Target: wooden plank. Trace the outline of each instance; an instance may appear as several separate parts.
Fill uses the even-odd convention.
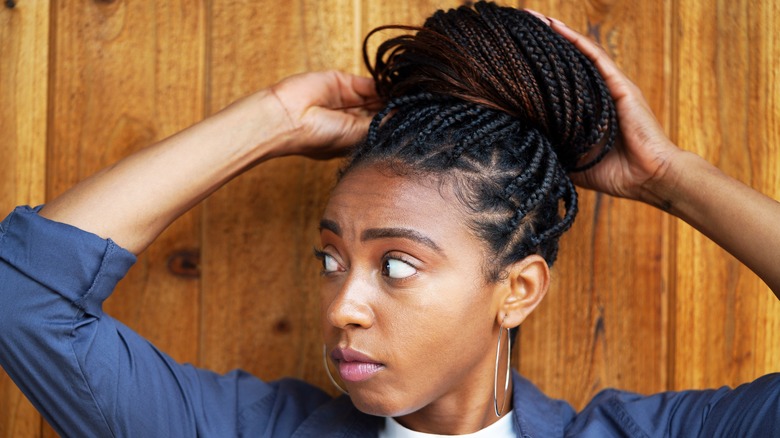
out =
[[[42,419],[33,406],[15,385],[5,373],[0,370],[0,437],[5,438],[32,438],[41,436],[41,425]]]
[[[676,104],[678,111],[676,136],[679,144],[702,155],[732,176],[777,199],[780,195],[780,92],[777,85],[780,68],[780,37],[776,34],[780,13],[780,3],[768,0],[716,2],[697,1],[676,3],[676,37],[678,50],[675,71],[678,93]],[[780,304],[760,280],[731,256],[687,226],[681,224],[676,235],[678,268],[674,301],[673,389],[713,387],[738,384],[778,369],[780,354]]]
[[[580,190],[580,212],[574,226],[561,241],[561,251],[553,271],[553,285],[546,300],[522,327],[519,348],[520,370],[550,396],[565,399],[580,409],[601,389],[611,386],[650,394],[665,389],[667,378],[666,332],[667,292],[663,281],[666,256],[664,234],[666,222],[661,213],[647,206]],[[667,86],[664,49],[666,21],[663,1],[623,2],[606,4],[545,2],[528,2],[527,6],[562,20],[572,27],[595,38],[641,88],[661,120],[665,117],[664,99]]]
[[[50,130],[48,196],[53,197],[97,170],[153,142],[184,128],[203,118],[205,27],[204,7],[198,3],[171,0],[163,2],[80,2],[58,1],[54,7],[54,63],[51,68],[53,92]],[[191,212],[173,225],[143,254],[106,305],[106,311],[134,329],[179,361],[196,362],[198,357],[199,292],[199,278],[173,273],[168,266],[169,260],[197,264],[197,256],[182,256],[199,252],[199,215]]]
[[[318,357],[317,302],[316,265],[310,256],[316,229],[314,222],[324,192],[331,183],[320,178],[318,168],[311,163],[292,158],[263,165],[229,184],[206,201],[204,206],[202,363],[209,368],[222,372],[235,368],[243,368],[267,380],[287,376],[302,377]],[[212,6],[210,24],[210,111],[215,111],[240,97],[267,86],[290,74],[329,67],[354,70],[351,1],[291,2],[281,8],[273,1],[248,2],[228,1]]]
[[[44,199],[45,183],[46,120],[48,104],[47,95],[48,85],[49,9],[46,2],[28,2],[12,8],[0,7],[0,100],[3,104],[0,108],[0,151],[3,158],[0,162],[0,209],[4,217],[15,205],[42,203]]]
[[[45,189],[46,120],[48,107],[49,25],[50,18],[48,1],[25,2],[12,8],[0,6],[0,103],[0,130],[3,134],[0,138],[0,213],[4,217],[14,206],[23,204],[36,205],[44,202]],[[40,437],[40,417],[6,374],[0,368],[0,438]]]

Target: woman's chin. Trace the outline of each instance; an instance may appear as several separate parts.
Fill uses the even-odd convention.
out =
[[[387,394],[368,393],[357,389],[350,389],[350,397],[355,407],[362,412],[371,415],[385,417],[396,417],[405,415],[419,409],[411,407],[409,403],[404,403],[401,401],[395,400]]]

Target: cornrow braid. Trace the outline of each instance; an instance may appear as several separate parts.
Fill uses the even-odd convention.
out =
[[[498,280],[507,266],[531,254],[540,254],[551,266],[557,255],[559,237],[572,225],[578,209],[577,193],[568,173],[593,167],[614,144],[617,132],[615,108],[607,88],[594,65],[578,50],[530,13],[482,1],[431,15],[422,27],[384,26],[369,33],[364,44],[364,60],[376,82],[378,94],[388,103],[372,122],[365,142],[357,146],[341,176],[362,165],[381,165],[404,174],[427,176],[451,185],[456,196],[468,212],[472,230],[486,242],[493,255],[486,268],[489,279]],[[365,45],[370,37],[386,28],[410,32],[381,42],[372,63]]]

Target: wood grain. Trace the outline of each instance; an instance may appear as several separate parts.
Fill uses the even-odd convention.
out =
[[[203,98],[204,9],[196,7],[190,2],[140,2],[118,1],[80,4],[58,1],[56,9],[55,67],[53,77],[53,117],[49,164],[49,196],[55,196],[81,179],[116,160],[203,118]],[[188,214],[174,225],[143,255],[108,303],[109,311],[181,360],[196,361],[198,345],[192,334],[197,332],[199,281],[184,275],[175,275],[168,269],[168,261],[184,252],[198,250],[199,225],[197,214]]]
[[[703,156],[732,176],[775,198],[780,198],[778,175],[780,167],[780,93],[777,84],[780,61],[780,39],[776,32],[779,8],[777,2],[759,1],[711,2],[698,1],[676,3],[675,37],[678,49],[674,62],[678,112],[675,136],[680,145]],[[739,384],[778,369],[780,312],[780,304],[762,282],[734,258],[686,225],[680,225],[675,236],[676,266],[672,343],[673,389],[708,387]]]
[[[26,2],[12,9],[0,6],[0,103],[0,183],[0,215],[5,216],[14,206],[22,204],[35,205],[43,203],[45,194],[46,124],[48,105],[47,97],[49,68],[49,4],[45,1],[35,2]],[[23,438],[40,436],[40,417],[6,374],[0,368],[0,438]]]
[[[666,249],[664,239],[665,222],[661,213],[647,206],[598,194],[580,189],[580,211],[574,226],[561,241],[561,251],[553,271],[553,285],[545,301],[522,327],[519,352],[520,370],[550,395],[568,400],[579,409],[599,391],[607,387],[617,387],[644,393],[661,392],[666,386],[667,289],[661,275],[666,262]],[[666,20],[662,1],[644,2],[595,2],[567,3],[565,7],[555,2],[540,2],[527,6],[560,19],[600,43],[643,90],[653,108],[662,119],[665,115],[664,97],[667,90],[666,59],[664,51]]]
[[[319,384],[324,382],[319,363],[320,351],[316,262],[311,255],[324,196],[332,185],[333,165],[291,158],[264,164],[231,183],[207,200],[204,206],[202,364],[220,372],[241,367],[267,380],[286,376],[301,377]],[[291,2],[281,8],[274,1],[246,2],[233,1],[212,5],[209,59],[211,99],[210,111],[217,110],[237,98],[269,85],[290,74],[333,67],[355,72],[357,42],[354,37],[354,3],[350,1],[317,2],[313,1]]]
[[[52,121],[50,127],[48,195],[55,196],[81,179],[140,148],[186,127],[203,118],[204,92],[205,8],[197,3],[186,1],[142,2],[121,1],[107,2],[75,2],[57,1],[54,8],[54,29],[53,54],[55,61],[52,72]],[[196,210],[187,214],[174,224],[143,254],[105,306],[106,311],[140,333],[179,361],[196,362],[198,358],[198,339],[200,292],[199,278],[172,273],[168,266],[170,260],[177,261],[183,252],[196,255],[189,258],[196,265],[199,248],[199,217]]]
[[[19,203],[38,204],[43,202],[45,191],[46,125],[48,102],[47,98],[49,67],[48,49],[49,45],[49,10],[46,2],[30,2],[11,9],[0,7],[0,89],[0,133],[0,152],[2,156],[0,163],[0,208],[6,213]]]

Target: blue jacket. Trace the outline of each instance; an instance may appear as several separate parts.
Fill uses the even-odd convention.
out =
[[[111,241],[37,215],[37,209],[19,207],[0,224],[0,364],[48,421],[62,436],[203,437],[374,437],[385,420],[358,412],[347,396],[333,399],[319,389],[299,380],[288,379],[267,383],[241,371],[220,375],[185,364],[180,365],[118,321],[103,313],[102,304],[135,261],[134,256]],[[582,412],[576,413],[566,402],[548,398],[528,381],[515,373],[513,398],[516,427],[523,437],[606,437],[613,436],[644,437],[667,436],[780,437],[780,377],[772,374],[735,389],[674,392],[645,396],[614,390],[601,391]]]

